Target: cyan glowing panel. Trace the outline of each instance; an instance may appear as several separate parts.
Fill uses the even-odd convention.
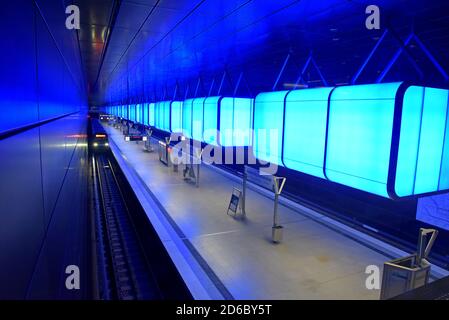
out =
[[[448,108],[446,120],[445,137],[444,141],[445,141],[443,150],[443,154],[441,166],[441,170],[439,184],[439,190],[445,190],[449,189],[449,101],[448,104]]]
[[[162,102],[157,102],[155,105],[155,127],[159,129],[160,130],[169,132],[170,130],[170,101],[164,101]]]
[[[193,100],[195,99],[188,99],[183,102],[182,117],[182,123],[183,135],[188,138],[192,138],[192,108]]]
[[[182,133],[182,104],[184,104],[180,101],[173,101],[171,107],[171,132]]]
[[[149,117],[149,121],[148,121],[150,126],[154,127],[156,125],[155,120],[155,114],[156,110],[155,107],[155,103],[149,103],[148,108]]]
[[[395,182],[395,191],[397,195],[401,197],[411,195],[414,193],[414,185],[416,168],[418,156],[418,148],[421,126],[424,87],[413,86],[413,87],[408,88],[404,95],[403,102],[403,107],[401,123],[400,140],[398,151],[398,157]]]
[[[331,96],[329,114],[327,154],[325,171],[329,180],[361,190],[383,196],[388,198],[387,186],[392,134],[395,99],[400,83],[389,83],[384,84],[349,86],[339,87],[334,90]]]
[[[143,123],[142,114],[142,104],[137,104],[136,107],[136,122],[139,123]]]
[[[438,191],[438,187],[441,165],[445,132],[447,111],[448,91],[446,90],[430,88],[425,88],[423,102],[423,111],[421,127],[421,134],[419,144],[419,150],[414,194],[420,194],[430,192]]]
[[[252,127],[253,105],[254,100],[249,98],[232,98],[234,106],[233,129],[233,145],[238,147],[251,145],[252,141]]]
[[[260,160],[281,165],[282,163],[281,159],[283,127],[284,105],[284,100],[288,92],[289,91],[281,91],[277,92],[260,93],[255,99],[254,112],[254,142],[253,151],[256,158]]]
[[[223,98],[220,104],[220,120],[219,135],[220,139],[219,144],[224,147],[233,146],[233,135],[234,111],[234,104],[232,99],[225,99]]]
[[[326,129],[328,102],[332,88],[317,88],[317,89],[292,90],[286,97],[284,139],[283,161],[286,167],[295,170],[321,178],[325,178],[323,170],[326,138]]]
[[[203,120],[204,110],[204,102],[206,98],[197,98],[193,100],[192,107],[192,139],[199,141],[203,141],[203,126],[204,118]]]
[[[144,103],[143,106],[143,124],[147,126],[149,125],[149,105],[148,103]]]
[[[218,105],[221,97],[208,97],[204,102],[204,130],[203,134],[204,142],[210,144],[214,145],[218,145],[218,127],[217,129],[218,121]]]
[[[129,120],[134,121],[136,121],[136,105],[129,105]]]
[[[170,115],[171,101],[165,101],[163,104],[163,130],[169,132],[170,132]]]
[[[415,195],[448,189],[447,178],[449,162],[445,161],[447,146],[448,90],[410,86],[406,91],[404,95],[400,139],[395,185],[395,194],[400,197]]]
[[[225,97],[221,100],[220,107],[220,144],[225,147],[230,146],[234,146],[238,147],[250,145],[252,140],[252,126],[253,104],[253,99],[247,98],[237,98]]]
[[[161,102],[156,102],[155,105],[155,126],[157,129],[161,129],[162,118],[161,111]]]

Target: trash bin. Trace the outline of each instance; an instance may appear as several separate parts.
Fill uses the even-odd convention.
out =
[[[428,282],[431,268],[431,264],[426,259],[428,256],[438,233],[438,231],[433,229],[425,229],[421,228],[418,244],[418,250],[416,254],[392,260],[384,263],[384,267],[382,281],[381,293],[380,297],[382,300],[389,299],[413,289],[426,285]],[[430,234],[431,236],[429,240],[426,239]]]
[[[272,242],[274,243],[278,243],[282,242],[283,238],[283,226],[277,225],[279,226],[273,226],[272,229]]]
[[[423,259],[419,265],[417,262],[419,255],[415,254],[409,256],[389,261],[384,264],[381,293],[381,299],[383,300],[391,298],[408,291],[422,286],[427,284],[429,278],[431,265],[427,260]]]

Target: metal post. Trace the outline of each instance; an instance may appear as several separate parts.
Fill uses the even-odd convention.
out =
[[[226,69],[223,73],[220,84],[218,90],[217,95],[219,96],[221,92],[223,84],[224,84],[224,82],[226,75]]]
[[[278,227],[278,205],[279,195],[276,191],[274,199],[274,209],[273,224],[273,228]]]
[[[243,72],[241,72],[237,81],[236,85],[234,89],[233,96],[235,97],[241,82],[243,76]]]
[[[272,88],[272,91],[276,91],[275,90],[286,67],[290,58],[290,53],[288,53],[280,70],[278,75]]]
[[[402,45],[397,51],[386,67],[383,71],[379,76],[376,81],[376,83],[381,83],[384,78],[390,70],[401,54],[404,49],[409,43],[413,37],[414,35],[412,34],[414,33],[410,34]]]
[[[211,84],[208,94],[208,97],[211,96],[212,91],[215,84],[215,78],[213,78]]]
[[[326,86],[327,88],[328,84],[321,71],[317,65],[313,57],[312,57],[311,61],[319,75],[325,87]]]
[[[382,35],[376,43],[376,44],[370,53],[367,58],[352,79],[351,84],[353,84],[354,85],[359,77],[374,54],[377,50],[380,45],[381,44],[388,33],[388,29],[385,29],[385,30]]]
[[[305,65],[304,65],[300,75],[296,81],[295,84],[295,88],[303,78],[303,76],[307,69],[309,65],[312,58],[312,51],[309,55],[308,59],[306,61]]]
[[[416,35],[415,34],[414,39],[419,46],[424,52],[429,59],[434,65],[437,69],[442,75],[447,82],[449,80],[449,76],[443,68],[434,57],[426,47]]]

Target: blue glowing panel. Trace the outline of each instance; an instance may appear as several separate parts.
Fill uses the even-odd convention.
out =
[[[218,145],[218,130],[217,126],[218,122],[218,105],[221,97],[208,97],[204,102],[204,133],[203,131],[204,142],[210,144],[214,145]]]
[[[132,122],[136,121],[136,105],[130,105],[129,108],[129,120],[134,121]]]
[[[184,104],[180,101],[173,101],[171,107],[171,132],[182,133],[182,104]]]
[[[228,99],[223,98],[220,103],[220,126],[219,130],[220,144],[221,146],[228,147],[233,145],[233,137],[234,107],[233,98],[226,98]]]
[[[395,96],[401,83],[382,84],[338,87],[333,91],[330,102],[328,135],[327,154],[325,171],[329,180],[351,187],[386,197],[388,197],[386,185],[387,184],[392,136],[393,119],[395,104]]]
[[[252,124],[253,100],[248,98],[234,98],[226,97],[221,100],[220,107],[220,144],[225,147],[232,146],[240,147],[243,146],[247,146],[251,144],[252,136]]]
[[[252,127],[253,105],[253,99],[245,98],[233,98],[234,107],[233,130],[233,145],[238,147],[251,145],[252,137]]]
[[[155,114],[156,110],[155,109],[155,103],[149,103],[148,107],[149,119],[148,121],[150,126],[154,127],[155,125]]]
[[[170,113],[171,103],[170,101],[166,101],[164,102],[163,103],[163,115],[162,130],[169,132],[170,132]]]
[[[154,111],[155,127],[155,128],[160,129],[160,102],[157,102],[153,105],[155,106],[154,109],[155,113]]]
[[[419,151],[416,172],[416,176],[414,190],[414,194],[420,194],[430,192],[438,191],[439,180],[440,174],[446,125],[447,113],[448,90],[429,88],[425,88],[423,100],[423,109],[421,125],[421,131],[419,143]]]
[[[411,195],[414,193],[414,184],[418,154],[418,145],[420,133],[422,114],[422,104],[424,88],[414,86],[407,89],[403,99],[403,109],[401,122],[400,141],[398,152],[398,157],[395,182],[395,192],[400,197]]]
[[[139,123],[143,123],[142,114],[142,104],[137,104],[136,107],[136,122]]]
[[[298,171],[318,177],[325,178],[323,170],[326,139],[326,129],[328,102],[332,88],[317,88],[317,89],[292,90],[287,96],[286,100],[285,119],[283,161],[286,167]]]
[[[193,100],[192,107],[192,139],[199,141],[203,141],[203,126],[204,118],[203,120],[204,108],[204,102],[206,98],[197,98]]]
[[[188,138],[192,138],[192,108],[193,100],[195,99],[188,99],[183,102],[182,117],[182,123],[183,135]]]
[[[448,107],[448,90],[412,86],[407,89],[404,96],[397,167],[395,181],[395,192],[400,197],[427,193],[447,189],[447,173],[449,162],[445,161],[447,140],[446,141],[447,131]]]
[[[281,91],[277,92],[260,93],[255,99],[254,114],[254,142],[253,151],[256,158],[263,161],[272,163],[282,165],[281,157],[282,147],[283,124],[284,108],[284,101],[288,91]]]
[[[449,189],[449,102],[448,100],[448,105],[446,121],[445,138],[444,140],[445,142],[443,149],[443,154],[442,158],[441,169],[439,185],[439,190],[445,190]]]
[[[149,125],[149,105],[148,103],[144,103],[143,106],[143,124],[147,126]]]

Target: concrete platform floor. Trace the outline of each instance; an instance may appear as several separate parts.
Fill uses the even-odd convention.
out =
[[[233,298],[238,299],[379,299],[379,290],[368,290],[365,286],[366,277],[365,268],[369,265],[376,265],[382,268],[383,263],[390,258],[371,249],[340,232],[334,230],[297,211],[280,205],[280,221],[284,228],[284,241],[276,245],[271,242],[271,229],[273,214],[273,201],[257,192],[249,190],[247,198],[247,220],[238,220],[226,214],[233,186],[240,188],[240,184],[206,165],[201,166],[200,188],[183,181],[181,170],[177,173],[159,162],[157,153],[144,153],[142,143],[126,142],[119,131],[106,125],[106,129],[115,144],[168,213],[176,225],[210,267]]]

